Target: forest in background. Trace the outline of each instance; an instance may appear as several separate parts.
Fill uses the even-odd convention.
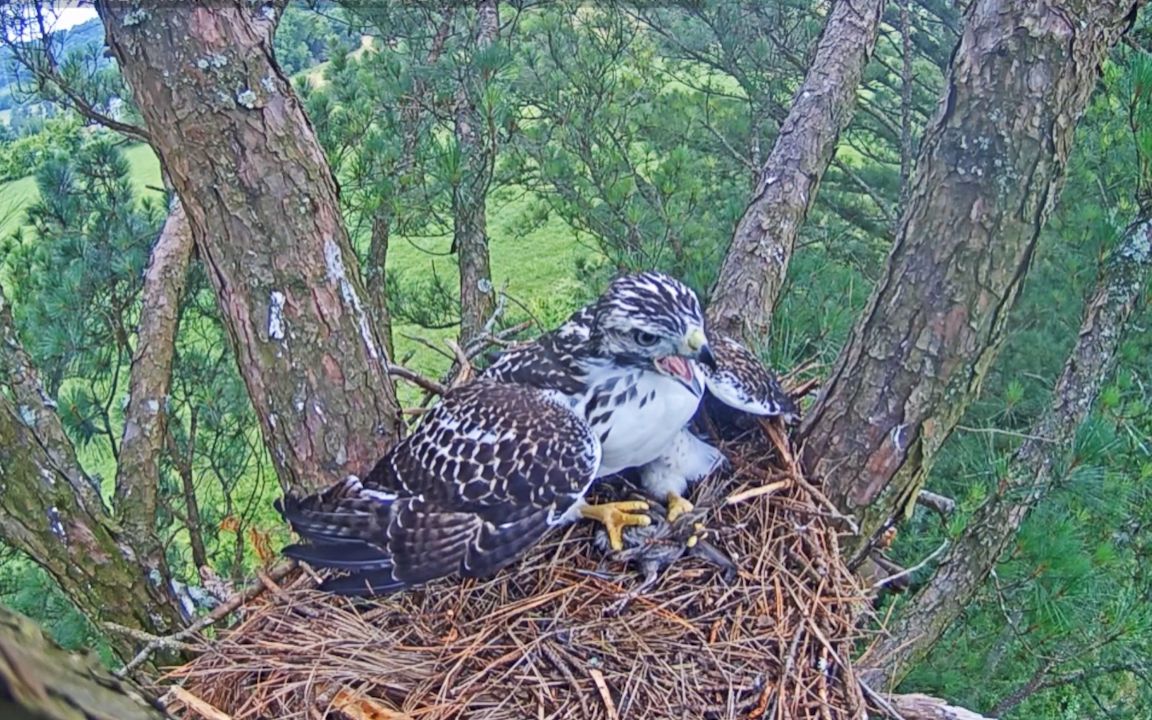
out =
[[[529,325],[528,335],[553,327],[621,270],[656,268],[681,277],[709,303],[731,242],[837,3],[716,1],[679,4],[500,3],[499,23],[485,42],[481,14],[471,8],[400,3],[290,4],[277,25],[274,56],[300,99],[339,185],[339,203],[374,321],[395,362],[435,377],[454,362],[441,340],[455,336],[466,347],[488,330]],[[115,64],[98,45],[63,49],[16,31],[30,17],[24,7],[1,9],[15,98],[54,110],[0,133],[4,238],[0,238],[0,309],[36,368],[96,496],[118,504],[129,382],[149,256],[169,212],[159,176],[140,182],[140,162],[127,162],[146,124]],[[1100,394],[991,576],[927,655],[911,667],[901,685],[1005,718],[1143,717],[1152,702],[1152,583],[1146,561],[1152,541],[1148,314],[1141,305]],[[912,572],[909,592],[882,597],[894,617],[934,572],[944,542],[960,542],[987,500],[996,495],[1044,414],[1107,258],[1146,214],[1152,176],[1152,33],[1140,17],[1106,58],[1074,137],[1061,198],[1042,230],[1000,351],[922,483],[945,507],[917,506],[888,555]],[[963,3],[905,0],[886,3],[851,115],[798,233],[767,332],[753,338],[766,362],[784,371],[813,361],[828,376],[889,261],[890,248],[913,195],[915,164],[967,17]],[[155,449],[155,537],[186,614],[202,612],[216,602],[213,586],[241,583],[289,537],[270,505],[281,489],[210,275],[197,255],[179,297],[165,435]],[[38,619],[66,648],[99,647],[111,667],[123,659],[123,638],[112,637],[27,550],[38,543],[1,531],[0,603]],[[38,197],[13,199],[17,183],[33,177]],[[400,406],[419,404],[421,391],[401,385]]]

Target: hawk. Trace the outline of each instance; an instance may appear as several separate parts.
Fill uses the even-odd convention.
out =
[[[602,460],[596,477],[607,477],[628,468],[638,468],[644,489],[667,504],[669,522],[694,508],[684,496],[690,484],[707,476],[726,462],[721,452],[696,436],[689,426],[703,400],[714,400],[735,411],[764,416],[782,416],[791,422],[798,409],[774,376],[749,349],[730,337],[717,335],[710,344],[705,338],[703,315],[696,293],[678,281],[660,273],[642,273],[617,279],[597,302],[576,312],[558,329],[498,357],[483,375],[505,382],[540,387],[583,415],[602,446]],[[646,328],[631,337],[634,343],[648,342],[669,355],[652,358],[624,353],[603,338],[618,323],[627,324],[632,317],[664,318],[663,322]],[[621,548],[620,535],[610,526],[606,527],[613,548]],[[688,352],[675,355],[676,341]],[[694,361],[690,350],[699,349]]]
[[[487,577],[515,560],[555,526],[588,517],[604,524],[611,546],[620,550],[624,527],[649,525],[648,505],[640,499],[591,505],[584,497],[594,481],[628,468],[640,468],[646,489],[669,499],[671,520],[693,507],[683,496],[690,482],[709,473],[723,461],[719,451],[698,439],[687,429],[706,391],[753,413],[781,405],[738,373],[719,365],[705,335],[703,313],[694,291],[668,275],[649,272],[616,278],[598,300],[575,313],[557,329],[501,355],[478,379],[448,392],[409,435],[382,457],[364,479],[351,476],[326,491],[305,498],[287,497],[276,507],[306,543],[291,545],[283,553],[313,565],[348,570],[351,574],[327,580],[320,589],[349,594],[388,593],[455,573],[468,577]]]

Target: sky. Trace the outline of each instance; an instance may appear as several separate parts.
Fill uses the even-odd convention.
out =
[[[97,16],[96,10],[90,6],[78,7],[69,2],[70,7],[60,7],[54,11],[57,16],[57,20],[55,24],[55,29],[60,30],[66,29],[83,23],[96,18]]]

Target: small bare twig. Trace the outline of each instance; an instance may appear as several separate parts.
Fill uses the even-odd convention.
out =
[[[207,720],[232,720],[232,716],[223,712],[179,686],[173,686],[168,693],[173,699],[178,701]]]
[[[943,520],[947,520],[956,510],[956,503],[953,499],[926,490],[922,490],[917,497],[916,502],[919,504],[932,510],[939,514]]]
[[[765,495],[772,494],[780,490],[792,487],[793,483],[791,480],[783,480],[756,487],[730,495],[725,501],[725,505],[732,505]]]
[[[262,579],[257,579],[228,601],[222,604],[184,629],[165,637],[153,636],[126,628],[130,636],[147,642],[135,657],[113,674],[119,678],[123,678],[147,661],[157,650],[171,648],[185,650],[192,648],[182,642],[222,619],[265,591],[266,585]],[[292,560],[285,560],[267,572],[263,577],[273,580],[279,580],[287,576],[298,564]],[[119,631],[121,627],[115,626],[108,629]],[[105,623],[106,627],[113,624]]]
[[[872,585],[872,590],[877,590],[895,581],[908,576],[916,572],[921,569],[941,555],[949,546],[949,541],[945,540],[938,548],[915,565],[893,574],[878,581]]]
[[[448,388],[438,381],[428,378],[420,374],[415,371],[400,365],[388,363],[386,369],[388,373],[408,381],[416,385],[426,391],[433,394],[442,396],[447,392]]]

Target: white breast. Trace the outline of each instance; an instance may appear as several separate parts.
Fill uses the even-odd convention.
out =
[[[652,371],[632,372],[610,392],[612,399],[605,407],[590,410],[587,416],[595,435],[601,439],[602,459],[597,476],[602,477],[630,467],[644,465],[659,456],[669,445],[695,414],[701,398],[678,381]],[[615,398],[623,398],[618,405]]]

